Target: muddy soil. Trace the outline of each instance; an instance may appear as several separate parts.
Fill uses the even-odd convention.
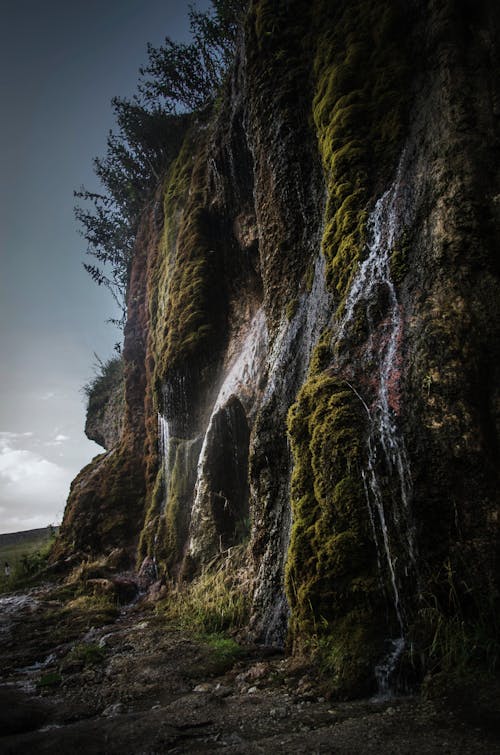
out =
[[[45,590],[37,590],[28,597],[0,598],[0,753],[13,753],[110,753],[150,755],[164,753],[315,753],[451,754],[500,753],[498,720],[476,720],[461,709],[415,697],[374,701],[336,702],[325,698],[311,668],[296,665],[272,649],[241,647],[212,638],[199,639],[169,627],[150,604],[135,604],[110,617],[65,617],[62,605]]]

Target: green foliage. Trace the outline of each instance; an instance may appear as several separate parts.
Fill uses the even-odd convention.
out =
[[[208,652],[208,663],[202,664],[202,672],[217,675],[221,674],[232,668],[237,661],[243,656],[244,652],[243,648],[232,638],[220,633],[211,633],[213,634],[201,635],[200,638],[204,643]]]
[[[21,568],[24,575],[29,576],[35,575],[41,571],[46,567],[52,547],[53,542],[48,542],[46,545],[33,553],[23,555],[21,559]]]
[[[110,395],[119,384],[123,382],[124,378],[123,369],[123,361],[121,356],[112,357],[103,362],[96,354],[96,363],[94,367],[95,376],[83,386],[83,392],[88,400],[88,410],[98,412],[100,408],[106,404]]]
[[[451,559],[447,559],[439,575],[430,584],[433,590],[422,594],[421,606],[412,629],[414,642],[420,651],[420,656],[412,660],[422,667],[424,672],[434,674],[440,672],[447,674],[456,673],[465,675],[475,669],[481,668],[488,672],[496,672],[500,664],[500,624],[497,608],[497,595],[493,586],[485,595],[467,586],[468,576],[460,580],[458,570],[453,567]]]
[[[139,87],[146,101],[160,102],[167,112],[197,111],[203,108],[211,101],[223,82],[227,70],[233,59],[236,41],[243,13],[246,3],[242,0],[212,0],[212,9],[206,12],[200,12],[191,7],[189,11],[189,19],[192,42],[188,44],[179,44],[167,37],[161,47],[148,46],[149,64],[141,69],[142,80]]]
[[[42,690],[45,689],[50,689],[56,687],[60,685],[62,681],[61,675],[57,672],[50,672],[41,676],[37,683],[37,688]]]
[[[0,585],[2,589],[12,590],[35,584],[48,565],[48,561],[53,547],[56,535],[56,528],[50,527],[44,536],[37,535],[32,541],[23,540],[19,543],[0,547],[0,561],[2,568],[0,575]],[[11,575],[8,579],[4,574],[3,565],[7,561],[11,568]]]
[[[168,38],[160,48],[148,47],[149,64],[142,69],[138,95],[131,101],[117,98],[111,101],[118,129],[109,133],[105,158],[94,159],[94,170],[103,190],[91,192],[83,187],[74,195],[85,203],[75,208],[75,215],[82,227],[82,234],[87,242],[87,251],[98,263],[85,263],[84,267],[96,283],[107,287],[122,310],[122,325],[125,317],[125,300],[135,239],[142,211],[152,198],[168,167],[179,152],[189,119],[187,113],[199,110],[213,100],[234,54],[235,42],[244,5],[240,0],[212,0],[212,10],[203,13],[190,8],[189,17],[193,42],[179,45]]]
[[[178,152],[186,126],[186,117],[170,115],[157,106],[150,110],[136,102],[114,99],[113,105],[118,131],[109,135],[106,156],[94,160],[94,169],[102,187],[103,192],[91,192],[82,187],[74,196],[83,201],[85,207],[75,207],[75,216],[82,226],[82,234],[88,244],[87,253],[96,259],[98,264],[83,264],[86,270],[98,285],[105,285],[123,309],[135,239],[142,211],[152,196],[163,173]]]

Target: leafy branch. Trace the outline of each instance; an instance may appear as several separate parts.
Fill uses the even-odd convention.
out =
[[[105,156],[94,160],[94,170],[103,190],[95,193],[82,187],[73,195],[84,204],[75,207],[75,215],[87,244],[87,253],[97,261],[84,264],[84,268],[96,283],[107,288],[122,311],[120,323],[124,325],[126,310],[125,302],[136,235],[142,213],[152,198],[165,172],[179,151],[191,114],[208,106],[219,90],[234,56],[238,31],[246,4],[245,0],[212,0],[212,9],[205,13],[189,8],[189,19],[192,41],[187,44],[176,43],[168,37],[158,49],[148,44],[148,65],[140,69],[139,93],[132,100],[113,98],[112,103],[117,129],[109,132]]]

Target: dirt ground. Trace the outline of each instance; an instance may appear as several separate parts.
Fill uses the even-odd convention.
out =
[[[152,755],[158,753],[273,753],[405,754],[446,753],[453,755],[472,753],[500,754],[499,721],[476,720],[438,703],[413,697],[375,701],[336,702],[323,698],[311,668],[294,666],[290,660],[271,650],[254,647],[237,648],[232,642],[195,638],[167,626],[151,605],[136,604],[103,623],[65,619],[58,601],[42,590],[31,595],[0,599],[0,753],[13,753],[110,753]]]

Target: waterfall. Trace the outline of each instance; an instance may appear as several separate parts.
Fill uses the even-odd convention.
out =
[[[349,291],[333,345],[338,357],[341,358],[343,342],[351,336],[356,317],[365,316],[369,334],[364,354],[368,361],[376,365],[375,379],[366,391],[372,398],[362,398],[363,390],[348,384],[361,402],[368,416],[369,430],[366,449],[367,459],[362,476],[370,523],[377,552],[377,561],[382,585],[384,569],[388,576],[390,595],[398,628],[398,636],[387,639],[388,652],[374,670],[381,696],[388,696],[390,689],[390,680],[405,647],[405,618],[401,590],[402,581],[416,574],[415,540],[411,514],[412,480],[403,436],[397,424],[400,405],[401,344],[403,325],[402,314],[390,270],[391,254],[408,212],[407,191],[403,181],[403,153],[394,183],[377,201],[368,221],[367,256],[360,265]],[[388,478],[392,485],[391,500],[387,501],[387,491],[384,487],[381,477]]]
[[[311,288],[300,294],[295,312],[291,319],[284,317],[267,357],[267,382],[261,405],[263,412],[270,404],[275,422],[285,425],[287,412],[305,379],[313,351],[323,331],[330,323],[332,298],[326,284],[325,259],[321,252],[316,252],[314,259],[314,273]],[[256,580],[257,587],[254,596],[254,604],[260,607],[260,624],[257,636],[268,645],[284,646],[290,609],[283,588],[285,563],[289,546],[292,524],[290,502],[290,480],[292,468],[291,450],[288,446],[282,456],[283,472],[277,475],[269,498],[261,500],[268,532],[273,534],[269,537],[270,545],[266,549],[262,558]]]
[[[215,426],[215,419],[228,403],[231,396],[236,396],[241,402],[248,416],[252,415],[257,394],[257,383],[263,367],[263,362],[267,346],[267,323],[263,309],[259,308],[250,322],[247,331],[240,334],[233,345],[233,358],[229,365],[214,404],[203,439],[197,465],[197,477],[195,487],[189,552],[194,553],[201,549],[197,541],[203,529],[202,522],[207,519],[206,502],[208,494],[207,480],[209,447],[214,442]]]
[[[163,474],[163,492],[162,501],[160,507],[160,514],[163,514],[165,510],[168,496],[168,492],[170,472],[169,468],[170,434],[170,429],[168,421],[162,414],[158,414],[158,424],[159,444]]]

